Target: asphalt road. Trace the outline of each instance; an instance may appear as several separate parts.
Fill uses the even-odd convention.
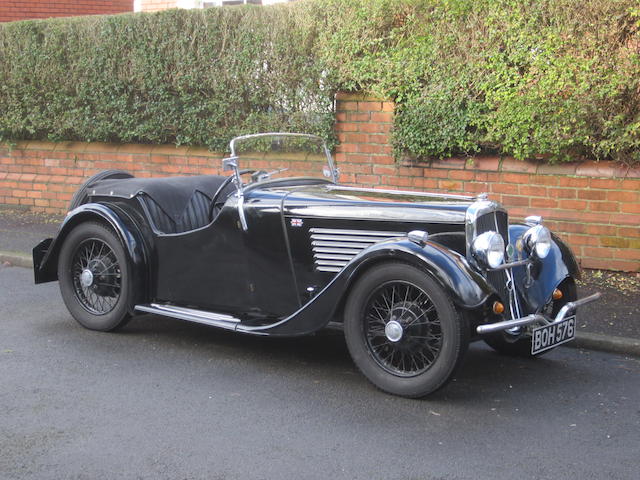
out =
[[[57,283],[34,286],[28,269],[0,267],[0,478],[5,479],[342,479],[638,479],[640,468],[640,360],[562,347],[537,361],[500,357],[481,345],[472,346],[458,378],[445,389],[426,400],[408,400],[381,393],[367,383],[352,364],[341,335],[333,332],[299,339],[276,340],[255,338],[149,315],[136,318],[120,333],[108,334],[85,331],[69,317],[60,299]]]

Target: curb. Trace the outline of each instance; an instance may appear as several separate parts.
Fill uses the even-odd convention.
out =
[[[584,332],[576,332],[576,341],[565,344],[566,347],[600,351],[612,353],[622,354],[640,357],[640,339],[636,339]],[[32,257],[25,254],[10,252],[4,252],[0,251],[0,264],[7,263],[13,266],[28,268],[33,269],[33,264]]]
[[[25,254],[16,253],[10,252],[4,252],[0,251],[0,263],[7,263],[13,266],[28,268],[33,268],[33,262],[32,257]]]
[[[637,339],[584,332],[576,332],[576,340],[565,345],[574,348],[578,348],[608,352],[640,357],[640,339]]]

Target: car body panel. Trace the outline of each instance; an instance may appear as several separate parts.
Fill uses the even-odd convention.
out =
[[[551,249],[547,257],[543,259],[535,259],[530,265],[530,273],[527,275],[527,266],[513,267],[513,274],[519,291],[525,304],[527,311],[538,312],[549,302],[555,289],[568,277],[579,278],[579,270],[577,262],[574,256],[565,244],[558,238],[554,236]],[[523,235],[531,227],[524,225],[511,225],[509,229],[511,244],[518,253],[518,259],[528,258],[527,252],[522,249],[521,240]]]

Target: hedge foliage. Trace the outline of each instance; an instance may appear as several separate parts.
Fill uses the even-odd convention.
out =
[[[270,7],[237,7],[11,23],[0,25],[0,139],[66,139],[193,144],[221,149],[232,135],[263,130],[305,130],[333,139],[333,97],[337,90],[364,91],[390,98],[397,102],[393,141],[397,157],[429,158],[486,151],[556,161],[595,158],[640,163],[640,7],[637,0],[304,0]]]
[[[17,22],[0,26],[0,136],[6,139],[37,139],[189,144],[224,150],[232,136],[260,131],[304,131],[330,137],[334,121],[333,108],[334,88],[323,83],[323,64],[313,56],[316,33],[302,22],[296,9],[211,8],[203,10],[171,10],[154,14],[133,14]]]

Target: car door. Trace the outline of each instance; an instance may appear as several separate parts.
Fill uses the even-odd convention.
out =
[[[231,196],[213,223],[199,229],[179,234],[157,236],[155,240],[155,254],[157,258],[156,286],[156,301],[215,311],[240,313],[251,310],[252,292],[245,242],[245,236],[240,225],[235,197]]]
[[[248,277],[247,281],[253,308],[256,314],[265,317],[280,318],[290,315],[301,306],[301,299],[298,295],[293,267],[291,263],[290,250],[284,226],[282,212],[282,202],[287,193],[285,190],[272,189],[264,190],[256,189],[248,192],[244,200],[244,209],[248,228],[244,233],[243,243],[245,247]]]

